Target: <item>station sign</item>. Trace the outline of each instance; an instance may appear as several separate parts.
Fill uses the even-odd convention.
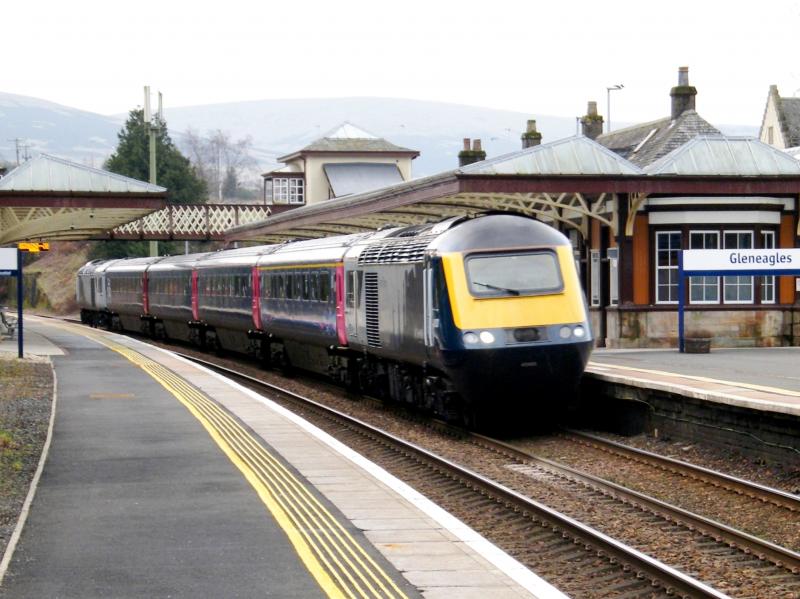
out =
[[[726,273],[742,275],[756,275],[761,273],[778,274],[793,274],[800,270],[800,249],[794,248],[787,249],[736,249],[714,250],[683,250],[683,272],[688,275],[699,273]]]
[[[18,265],[18,256],[17,258],[18,250],[15,248],[0,248],[0,271],[9,271],[9,275],[11,271],[16,272]]]
[[[17,244],[20,251],[24,251],[32,253],[37,253],[41,251],[50,251],[50,246],[49,242],[21,242]]]

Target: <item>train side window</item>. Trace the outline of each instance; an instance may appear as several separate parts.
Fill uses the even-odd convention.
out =
[[[303,293],[302,297],[304,300],[308,300],[312,299],[311,288],[311,275],[308,273],[304,273],[301,277],[303,288]]]
[[[355,307],[355,287],[356,275],[355,271],[349,271],[346,280],[346,307],[351,308]]]
[[[309,299],[316,302],[319,298],[319,274],[315,272],[309,275]]]
[[[294,297],[297,299],[303,299],[304,276],[302,273],[298,273],[293,275],[294,281]]]
[[[293,275],[287,273],[285,276],[285,297],[288,299],[293,299],[294,295],[293,290]]]
[[[319,299],[324,302],[328,302],[330,297],[330,275],[327,271],[320,274],[319,283]]]

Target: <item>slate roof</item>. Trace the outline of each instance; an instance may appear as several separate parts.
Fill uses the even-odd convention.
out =
[[[777,108],[783,136],[787,147],[793,147],[800,146],[800,98],[790,97],[780,97]]]
[[[631,162],[641,167],[650,164],[691,140],[699,135],[721,135],[720,131],[706,121],[694,110],[683,111],[677,119],[673,120],[669,117],[617,130],[598,136],[596,141]]]
[[[418,151],[398,146],[386,140],[369,133],[347,122],[346,121],[332,131],[301,149],[284,156],[277,158],[281,162],[285,162],[294,158],[303,153],[314,152],[375,152],[413,155],[412,158],[419,155]]]

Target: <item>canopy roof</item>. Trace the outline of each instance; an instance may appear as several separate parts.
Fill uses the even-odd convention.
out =
[[[599,220],[616,232],[619,226],[627,227],[618,194],[640,197],[650,194],[719,195],[797,195],[800,190],[800,169],[773,156],[773,175],[764,170],[757,172],[744,160],[735,161],[729,170],[730,157],[720,149],[712,153],[716,166],[684,174],[664,165],[664,171],[645,171],[587,137],[577,136],[523,150],[442,173],[300,208],[272,216],[262,223],[232,228],[226,236],[226,241],[249,240],[271,243],[300,238],[312,238],[374,230],[384,226],[425,223],[453,216],[490,211],[514,211],[533,216],[545,222],[558,223],[579,229],[586,237],[590,218]],[[767,153],[756,141],[732,138],[729,147],[748,148],[759,155]],[[696,141],[687,145],[687,157],[707,144],[724,143],[726,138],[720,137],[710,142]],[[682,155],[677,150],[672,158]]]
[[[674,174],[679,175],[722,175],[753,176],[800,175],[800,162],[792,156],[754,138],[744,137],[698,136],[645,168],[645,172],[652,175]]]
[[[164,207],[167,189],[112,173],[44,154],[21,165],[0,180],[0,245],[26,240],[62,239],[73,240],[90,238]]]

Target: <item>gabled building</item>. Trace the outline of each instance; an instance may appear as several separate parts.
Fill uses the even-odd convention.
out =
[[[273,206],[295,207],[313,204],[337,197],[360,193],[406,181],[411,180],[411,161],[419,155],[418,151],[401,147],[346,122],[334,130],[301,149],[278,158],[285,165],[262,175],[264,179],[264,202]]]
[[[759,135],[760,140],[779,149],[800,148],[800,98],[780,96],[776,85],[771,85],[769,91]]]
[[[643,167],[670,153],[699,135],[721,135],[720,131],[701,117],[695,109],[696,88],[689,85],[688,74],[688,67],[679,67],[678,86],[673,87],[670,92],[671,100],[671,112],[669,116],[656,120],[616,130],[596,136],[596,141],[638,166]]]

